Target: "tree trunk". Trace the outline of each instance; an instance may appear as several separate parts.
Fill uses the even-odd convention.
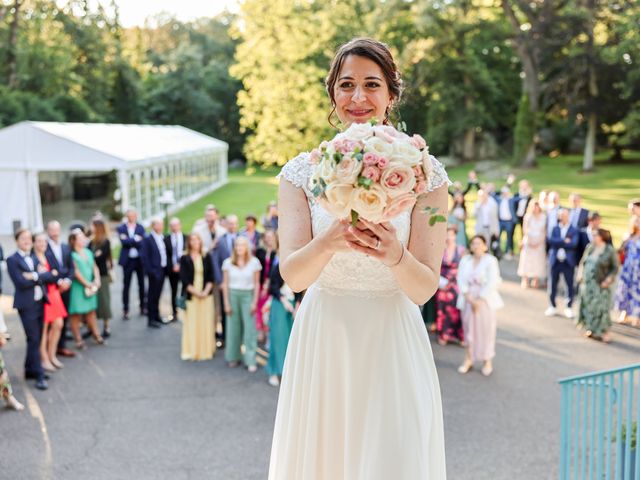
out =
[[[7,50],[7,81],[9,88],[15,88],[17,85],[17,55],[16,51],[17,47],[17,39],[19,24],[20,9],[22,5],[22,0],[15,0],[13,7],[13,18],[10,26],[8,47]]]
[[[464,137],[463,148],[463,162],[470,162],[475,160],[475,128],[471,127],[465,131]]]
[[[592,171],[594,166],[595,141],[596,137],[597,123],[597,116],[595,112],[589,113],[588,124],[588,129],[585,146],[583,162],[583,171],[588,172]]]

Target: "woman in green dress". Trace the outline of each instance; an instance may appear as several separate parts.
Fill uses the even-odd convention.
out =
[[[86,345],[82,338],[80,331],[80,325],[83,314],[90,332],[97,344],[103,345],[104,341],[98,330],[96,316],[96,312],[98,305],[98,299],[97,294],[100,287],[100,272],[95,262],[93,253],[86,247],[88,240],[81,230],[77,229],[72,231],[68,241],[72,251],[71,255],[75,270],[75,277],[72,283],[68,311],[70,318],[70,326],[78,349],[85,349]]]
[[[583,327],[588,337],[600,339],[607,344],[611,341],[609,330],[611,326],[610,310],[611,306],[611,286],[615,280],[618,267],[617,255],[610,244],[611,236],[609,231],[602,229],[598,229],[593,238],[593,242],[588,245],[580,263],[578,279],[581,283],[579,296],[580,302],[578,321],[578,325]]]

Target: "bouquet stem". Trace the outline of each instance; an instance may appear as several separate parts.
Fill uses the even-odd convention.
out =
[[[359,219],[359,214],[355,210],[351,210],[351,224],[354,228],[355,227]]]

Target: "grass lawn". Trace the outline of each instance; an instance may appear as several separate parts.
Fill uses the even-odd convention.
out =
[[[582,156],[578,155],[568,155],[552,158],[542,156],[538,158],[539,164],[538,168],[529,170],[512,169],[517,177],[516,181],[525,178],[531,182],[536,195],[541,190],[557,190],[561,196],[561,204],[568,205],[568,194],[575,191],[582,195],[584,208],[598,211],[603,217],[603,227],[611,230],[614,237],[614,243],[618,245],[628,226],[627,202],[632,198],[640,196],[640,153],[635,155],[636,160],[620,164],[609,164],[606,160],[609,152],[602,152],[596,156],[596,167],[593,173],[585,174],[581,173]],[[265,213],[267,204],[277,197],[277,180],[274,176],[279,172],[279,168],[271,168],[264,170],[252,169],[247,172],[243,170],[233,170],[229,172],[229,184],[206,196],[178,212],[177,216],[182,219],[184,231],[190,231],[195,221],[203,216],[205,206],[210,203],[215,204],[223,215],[233,213],[238,214],[242,225],[245,214],[252,213],[259,218]],[[465,165],[448,169],[451,179],[465,182],[468,172],[475,165]],[[480,180],[491,180],[500,188],[503,178],[490,172],[486,174],[479,173]],[[468,205],[475,201],[475,194],[469,194]],[[468,222],[469,234],[473,229],[473,218]]]
[[[185,233],[191,230],[196,220],[203,217],[206,205],[213,204],[219,209],[221,215],[235,214],[239,216],[241,226],[244,225],[244,219],[247,214],[254,214],[259,220],[265,212],[269,202],[277,199],[277,192],[278,180],[274,177],[279,173],[280,168],[272,168],[263,170],[259,169],[241,170],[229,170],[229,183],[217,190],[205,196],[179,211],[176,216],[181,219]]]

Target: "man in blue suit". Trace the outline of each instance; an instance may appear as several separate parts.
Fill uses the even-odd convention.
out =
[[[551,235],[548,239],[549,249],[550,281],[550,305],[545,312],[545,316],[553,316],[557,314],[556,303],[556,298],[558,282],[561,274],[563,277],[567,287],[567,303],[564,313],[567,318],[573,318],[572,304],[574,295],[574,276],[575,268],[578,262],[577,255],[577,251],[579,244],[580,235],[578,230],[569,223],[569,213],[567,209],[561,208],[558,212],[558,225],[553,228]]]
[[[148,279],[148,294],[147,298],[148,318],[148,327],[153,328],[160,328],[163,324],[159,312],[159,303],[164,283],[168,260],[166,246],[163,233],[164,223],[162,219],[154,219],[151,224],[151,232],[143,239],[141,251],[141,256],[143,267]]]
[[[569,200],[572,207],[569,213],[569,222],[575,229],[582,230],[588,226],[589,210],[585,209],[581,207],[581,198],[579,194],[575,193],[570,193]]]
[[[47,291],[45,283],[55,282],[55,275],[40,266],[37,257],[32,254],[33,241],[31,232],[26,229],[19,229],[15,235],[18,250],[7,259],[7,268],[15,287],[14,302],[13,307],[18,310],[23,326],[27,342],[27,350],[25,362],[25,379],[36,379],[36,389],[47,390],[47,376],[42,368],[39,350],[43,327],[44,304],[47,300]]]
[[[516,224],[518,220],[516,210],[516,202],[510,191],[508,186],[502,187],[500,196],[495,197],[497,204],[498,202],[499,232],[499,240],[501,240],[504,231],[506,234],[506,259],[511,260],[513,253],[513,237]]]
[[[143,266],[140,256],[140,251],[145,233],[144,227],[137,222],[137,212],[133,209],[128,209],[126,213],[127,221],[118,227],[117,231],[122,247],[119,258],[119,264],[123,269],[123,291],[122,295],[123,307],[123,320],[129,320],[129,294],[131,281],[134,271],[137,277],[139,296],[141,314],[146,315],[145,287]]]
[[[71,284],[75,274],[74,265],[71,256],[71,250],[68,244],[61,241],[61,226],[59,222],[55,221],[50,221],[47,225],[48,246],[45,255],[52,270],[56,270],[59,274],[57,284],[63,300],[64,305],[68,310],[69,304]],[[64,357],[75,357],[75,353],[66,347],[68,320],[68,316],[64,321],[63,327],[57,347],[57,354]]]

